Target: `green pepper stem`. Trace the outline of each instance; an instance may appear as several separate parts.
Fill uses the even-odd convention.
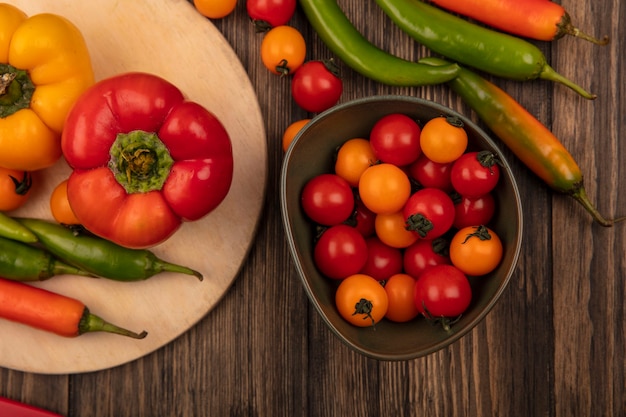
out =
[[[140,334],[115,325],[108,322],[98,316],[91,314],[87,308],[85,308],[84,312],[79,324],[79,335],[89,332],[99,332],[99,331],[111,333],[129,337],[136,339],[142,339],[147,336],[147,332],[143,330]]]
[[[552,68],[550,65],[546,64],[542,69],[539,75],[541,79],[557,82],[562,84],[570,88],[576,92],[584,98],[592,100],[597,98],[597,95],[591,93],[587,91],[580,86],[575,83],[562,75]]]
[[[615,223],[620,222],[626,220],[626,216],[615,219],[606,219],[595,207],[588,197],[585,189],[582,184],[572,192],[568,194],[582,205],[588,213],[590,213],[594,220],[601,225],[605,227],[612,227]]]
[[[180,273],[190,275],[197,277],[199,281],[203,281],[203,275],[199,272],[190,268],[180,265],[167,262],[160,259],[157,259],[155,263],[155,269],[162,272],[169,272]]]

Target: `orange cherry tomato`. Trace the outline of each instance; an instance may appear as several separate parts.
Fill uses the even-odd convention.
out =
[[[227,16],[233,12],[237,4],[237,0],[193,0],[193,3],[198,12],[204,16],[211,19],[219,19]]]
[[[14,210],[24,205],[28,200],[31,194],[32,174],[26,171],[11,169],[0,167],[0,211],[9,211]]]
[[[384,318],[388,308],[388,298],[384,288],[379,281],[368,275],[362,274],[354,274],[342,280],[336,291],[335,298],[336,305],[340,314],[345,320],[354,325],[360,327],[366,327],[373,326],[378,323]]]
[[[388,297],[388,309],[385,317],[391,321],[400,322],[406,322],[412,320],[420,313],[415,304],[414,297],[415,279],[409,275],[404,273],[400,273],[391,276],[386,282],[384,288]]]
[[[361,199],[365,206],[375,213],[380,214],[388,214],[400,211],[408,199],[411,193],[411,183],[406,173],[400,168],[395,165],[387,163],[382,163],[367,168],[362,174],[359,181],[358,188]]]
[[[294,122],[287,127],[283,134],[282,139],[282,147],[284,152],[286,152],[289,146],[295,137],[302,129],[311,119],[306,118]]]
[[[298,30],[291,26],[283,25],[272,28],[265,34],[261,44],[261,55],[262,61],[266,68],[276,75],[291,75],[303,64],[306,56],[306,44],[303,36]]]
[[[459,230],[450,241],[449,254],[452,264],[467,275],[474,276],[484,275],[494,270],[499,264],[503,256],[503,246],[500,238],[494,231],[487,227],[482,226],[471,226],[465,227]]]
[[[352,187],[357,187],[361,176],[364,171],[375,164],[377,159],[371,146],[369,140],[361,138],[354,138],[345,142],[340,148],[336,156],[335,169],[335,173],[346,180]]]
[[[70,206],[67,194],[67,180],[62,180],[55,188],[51,194],[50,199],[50,209],[53,216],[58,223],[69,225],[76,225],[81,223],[76,217]]]
[[[415,232],[406,229],[406,223],[402,211],[394,213],[388,214],[383,213],[377,214],[374,223],[376,234],[381,241],[389,246],[396,248],[407,248],[419,239],[419,235]]]
[[[466,151],[468,143],[468,137],[462,121],[457,117],[452,116],[448,117],[441,116],[431,119],[423,126],[420,138],[420,146],[422,151],[429,160],[439,163],[449,163],[456,160]]]

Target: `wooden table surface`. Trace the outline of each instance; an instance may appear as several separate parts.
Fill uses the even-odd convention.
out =
[[[425,357],[403,362],[380,362],[354,353],[329,331],[309,303],[290,258],[281,222],[278,185],[282,159],[281,134],[290,122],[309,116],[291,100],[289,79],[272,76],[262,65],[259,53],[261,38],[247,18],[244,0],[240,0],[235,13],[214,23],[234,48],[255,87],[266,124],[269,166],[266,203],[253,247],[233,286],[213,311],[182,336],[157,351],[131,363],[98,372],[69,375],[38,375],[0,368],[0,396],[32,404],[66,416],[186,416],[617,416],[626,416],[626,313],[624,305],[626,266],[626,223],[608,229],[593,223],[585,211],[571,199],[554,193],[507,152],[520,188],[525,218],[525,235],[518,268],[498,304],[473,331],[449,347]],[[603,48],[572,37],[550,43],[537,43],[556,70],[599,95],[595,101],[584,100],[568,89],[545,81],[521,82],[494,80],[554,131],[577,159],[585,177],[588,194],[606,217],[626,216],[626,182],[622,181],[626,159],[622,131],[626,121],[626,55],[624,51],[626,3],[616,0],[562,0],[576,25],[595,35],[610,35],[611,43]],[[341,6],[366,37],[384,49],[412,60],[428,53],[393,26],[371,0],[340,0]],[[403,94],[431,99],[476,118],[445,86],[421,88],[394,88],[371,82],[342,65],[344,92],[341,101],[377,94]],[[308,60],[332,56],[312,30],[300,9],[289,23],[302,31],[308,43]],[[211,47],[198,40],[198,53],[208,53]]]

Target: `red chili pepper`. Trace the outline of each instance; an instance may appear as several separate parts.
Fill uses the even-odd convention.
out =
[[[90,313],[87,307],[81,302],[75,299],[51,292],[47,290],[19,282],[4,279],[0,277],[0,317],[12,321],[17,322],[66,337],[75,337],[88,332],[102,331],[140,339],[148,335],[145,331],[138,334],[111,324],[99,317]]]
[[[434,4],[450,11],[473,19],[500,30],[516,35],[537,40],[548,41],[556,40],[566,35],[570,35],[581,38],[600,45],[606,45],[609,41],[608,35],[601,39],[597,39],[582,32],[572,24],[570,16],[562,6],[549,0],[429,0]]]
[[[88,231],[121,245],[132,248],[145,248],[158,244],[173,234],[184,221],[193,221],[205,216],[220,204],[229,191],[233,174],[233,159],[231,142],[227,132],[217,117],[199,104],[186,100],[179,89],[162,78],[147,73],[125,73],[100,81],[81,95],[69,113],[62,136],[62,148],[66,161],[74,170],[68,180],[67,192],[69,202],[76,217]]]

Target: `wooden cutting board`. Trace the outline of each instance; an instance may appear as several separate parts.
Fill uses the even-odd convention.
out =
[[[190,276],[164,273],[143,282],[123,283],[102,279],[89,279],[73,276],[60,276],[35,285],[80,299],[96,314],[112,322],[135,331],[148,330],[148,336],[142,341],[105,333],[92,333],[68,339],[0,319],[0,366],[35,373],[60,374],[87,372],[113,367],[141,357],[167,344],[198,322],[217,304],[235,279],[253,241],[263,204],[267,177],[267,153],[264,125],[257,99],[248,76],[231,47],[211,22],[202,16],[185,0],[138,0],[128,1],[106,0],[89,1],[73,0],[37,1],[29,0],[7,0],[30,15],[42,12],[51,12],[67,17],[81,30],[89,47],[97,80],[126,71],[144,71],[159,75],[176,85],[191,99],[200,103],[217,115],[229,132],[233,145],[235,169],[231,190],[221,205],[201,221],[185,224],[170,240],[152,249],[156,254],[166,260],[186,265],[203,273],[203,283]],[[63,159],[53,167],[37,173],[33,198],[25,207],[11,214],[51,219],[48,202],[51,190],[71,172]]]

